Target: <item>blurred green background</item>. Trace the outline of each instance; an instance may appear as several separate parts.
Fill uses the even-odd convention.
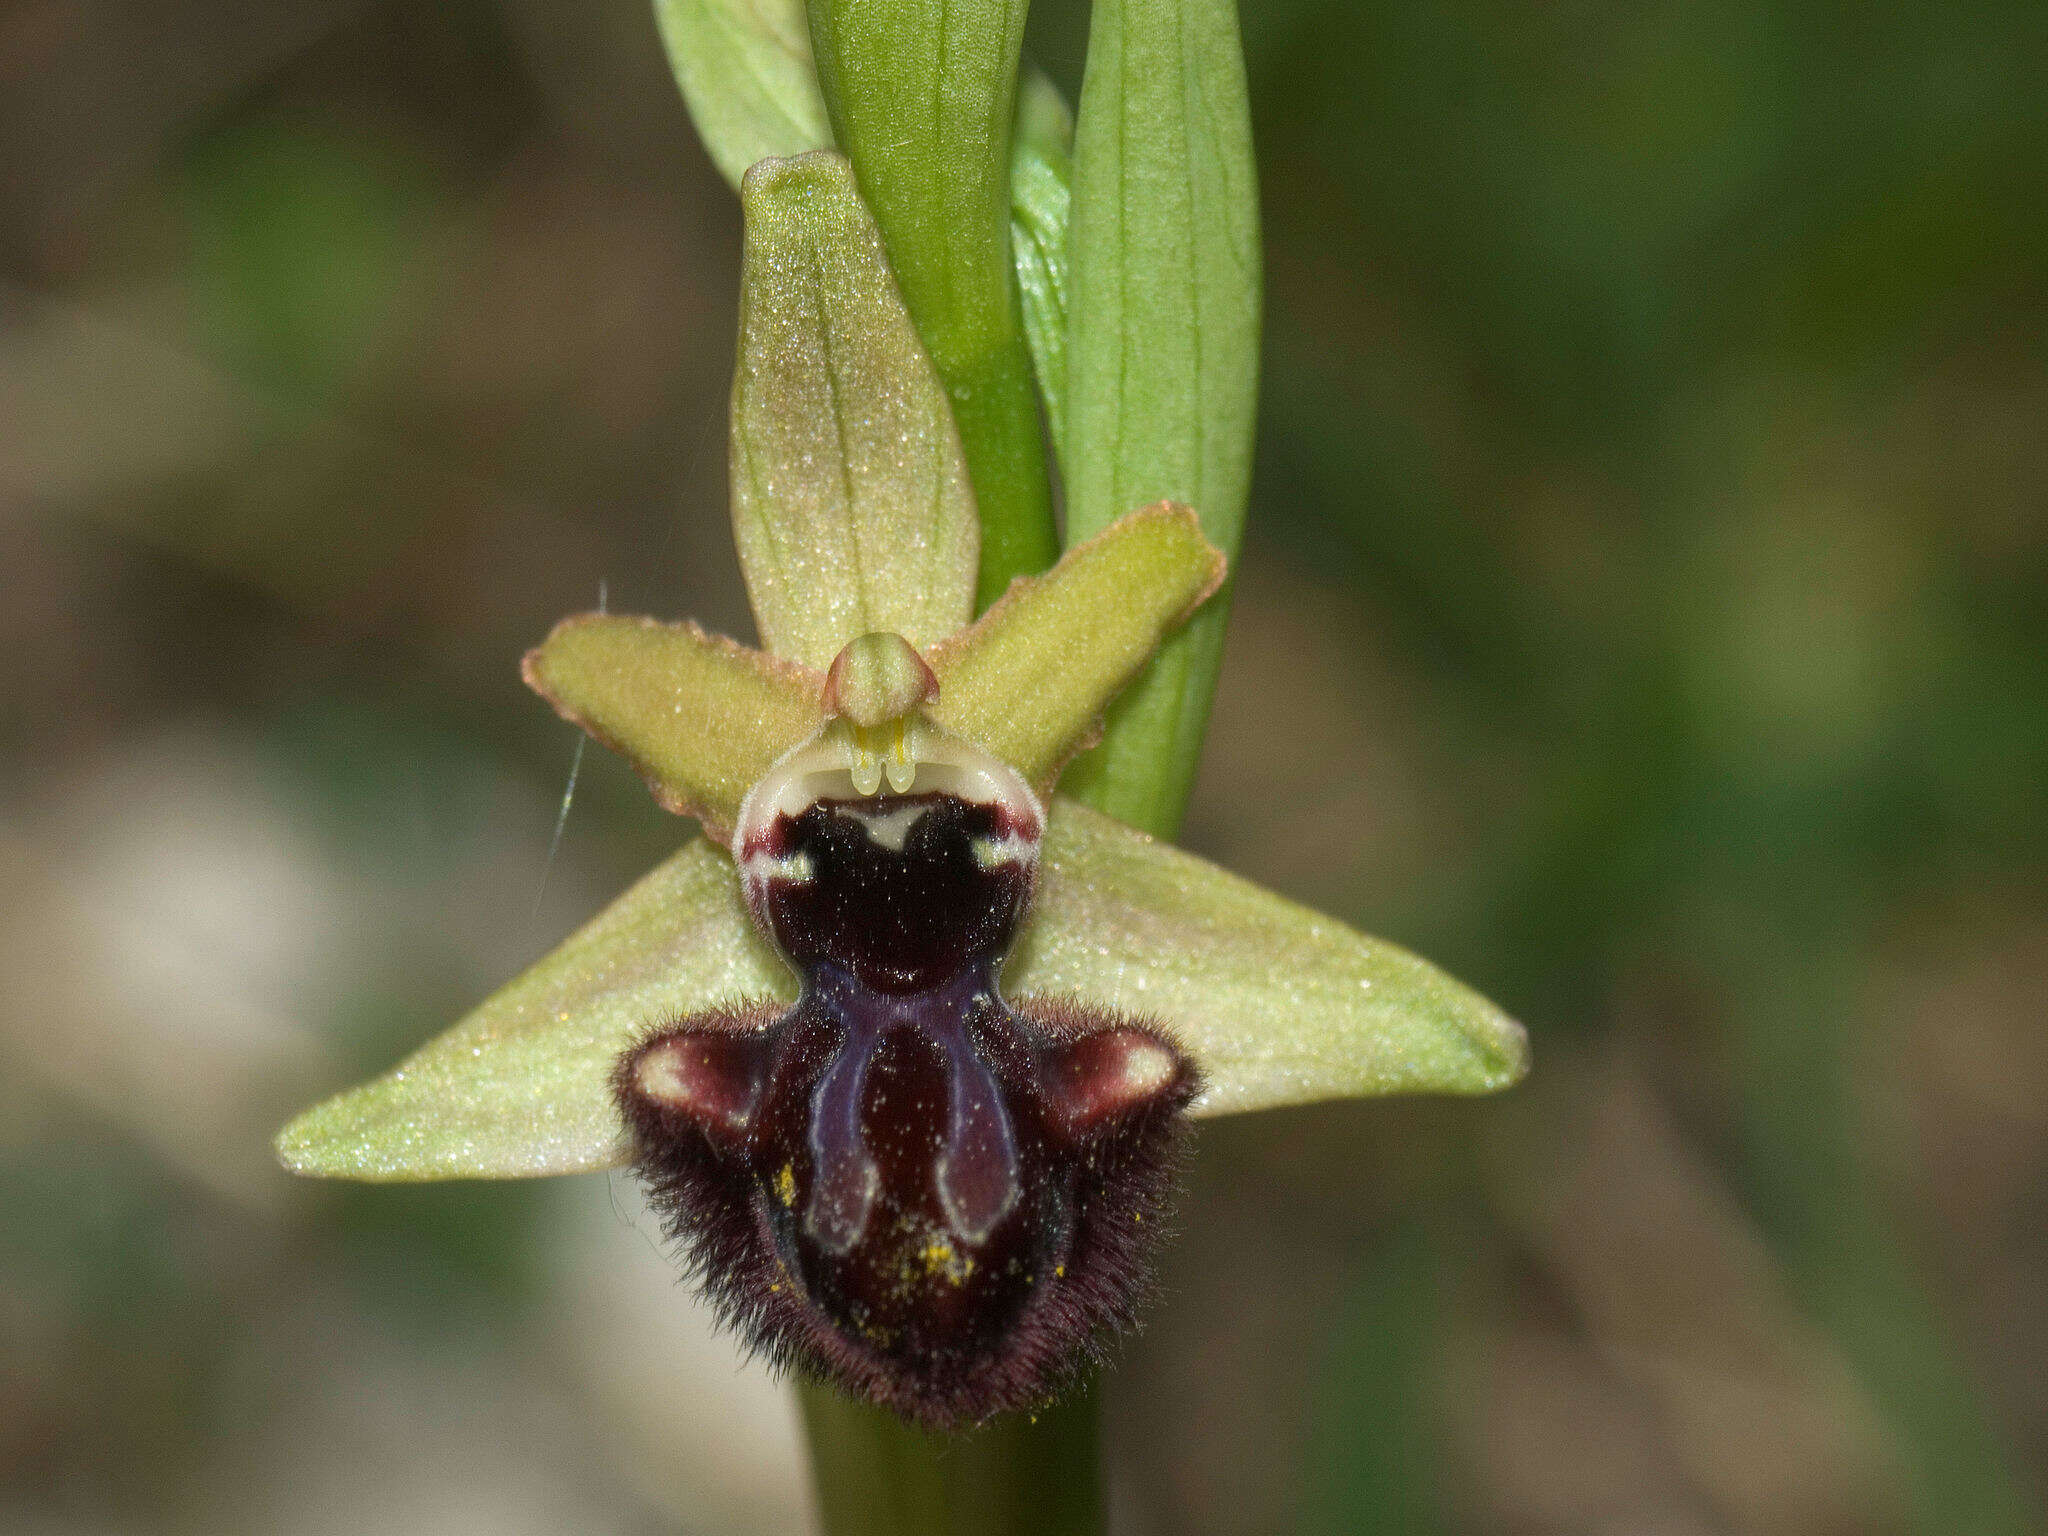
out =
[[[1258,489],[1214,731],[1186,841],[1247,873],[1431,954],[1528,1021],[1538,1073],[1504,1101],[1346,1105],[1208,1125],[1151,1325],[1111,1381],[1114,1504],[1126,1533],[2027,1533],[2041,1528],[2048,1469],[2048,8],[2035,4],[1253,2],[1245,15],[1267,212],[1270,312]],[[641,1],[11,0],[0,6],[0,1528],[12,1532],[783,1532],[810,1519],[791,1410],[677,1287],[626,1178],[368,1191],[287,1181],[265,1143],[287,1111],[389,1061],[549,946],[681,835],[618,764],[593,752],[550,868],[572,733],[518,687],[515,659],[558,615],[596,602],[750,632],[723,517],[738,214],[690,132]],[[1040,0],[1033,51],[1072,87],[1085,10]]]

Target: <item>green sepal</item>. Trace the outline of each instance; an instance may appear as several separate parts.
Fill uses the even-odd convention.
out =
[[[1009,997],[1069,997],[1167,1026],[1200,1065],[1208,1086],[1194,1113],[1216,1115],[1333,1098],[1402,1093],[1476,1094],[1510,1086],[1528,1069],[1523,1030],[1479,996],[1407,951],[1364,935],[1061,796],[1051,803],[1034,906],[1003,979]],[[617,1166],[626,1156],[609,1080],[618,1056],[645,1032],[666,1022],[752,1000],[792,1000],[795,979],[751,923],[730,858],[700,839],[661,865],[545,959],[391,1071],[308,1110],[279,1133],[276,1150],[286,1167],[301,1174],[379,1181],[554,1175]]]
[[[755,165],[742,183],[745,220],[738,358],[731,415],[732,503],[737,548],[763,643],[771,652],[823,669],[849,640],[873,631],[897,632],[922,648],[957,630],[973,613],[979,545],[974,498],[946,395],[903,306],[876,231],[843,156],[821,152]]]
[[[939,696],[927,711],[938,724],[984,747],[1016,768],[1042,790],[1049,789],[1063,764],[1097,732],[1102,710],[1141,668],[1157,647],[1224,580],[1224,556],[1202,535],[1195,515],[1187,508],[1165,504],[1129,513],[1094,538],[1072,548],[1043,577],[1019,579],[977,623],[934,648],[927,656],[939,680]]]
[[[821,725],[822,674],[704,631],[693,623],[665,624],[649,618],[590,613],[565,619],[522,662],[525,681],[563,716],[630,761],[664,809],[698,818],[709,836],[724,844],[745,793],[789,747]]]
[[[1033,912],[1003,976],[1007,996],[1073,997],[1166,1027],[1202,1069],[1207,1086],[1193,1113],[1215,1115],[1337,1098],[1403,1093],[1479,1094],[1507,1087],[1526,1074],[1529,1057],[1525,1031],[1489,1002],[1417,956],[1291,901],[1063,796],[1051,804]]]
[[[1027,68],[1020,83],[1011,155],[1011,249],[1019,290],[1023,327],[1055,453],[1064,453],[1066,339],[1069,275],[1067,245],[1071,179],[1072,113],[1056,85],[1037,68]]]
[[[625,1160],[623,1130],[609,1090],[610,1074],[626,1046],[661,1023],[750,999],[793,999],[794,978],[751,923],[730,858],[706,841],[693,840],[545,958],[454,1026],[382,1076],[330,1099],[294,1119],[277,1137],[277,1153],[288,1170],[307,1175],[385,1181],[554,1175],[616,1166]]]
[[[793,156],[833,144],[826,106],[818,85],[803,0],[655,0],[655,17],[675,76],[691,116],[719,172],[737,189],[748,167],[763,158]]]

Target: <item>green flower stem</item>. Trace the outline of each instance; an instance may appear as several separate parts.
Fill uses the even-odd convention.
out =
[[[1067,538],[1084,539],[1132,507],[1166,497],[1194,507],[1210,540],[1235,557],[1248,496],[1256,395],[1261,277],[1255,174],[1242,55],[1233,0],[1096,0],[1074,147],[1063,457],[1068,489]],[[1068,772],[1068,791],[1146,831],[1172,836],[1184,810],[1220,661],[1227,592],[1162,649],[1149,670],[1110,713],[1103,745]]]
[[[811,1447],[815,1483],[826,1536],[1098,1536],[1103,1529],[1097,1396],[1091,1385],[1033,1417],[1011,1416],[965,1434],[938,1437],[909,1427],[888,1411],[852,1402],[828,1388],[805,1382],[799,1390]]]
[[[1011,254],[1011,138],[1025,5],[1019,0],[811,0],[810,23],[817,68],[837,142],[853,163],[864,199],[876,217],[902,296],[949,395],[978,504],[982,538],[977,608],[995,601],[1015,577],[1043,571],[1059,553],[1037,401]],[[1095,1536],[1102,1530],[1097,1400],[1088,1390],[1032,1419],[1007,1419],[960,1437],[933,1436],[908,1428],[891,1415],[807,1383],[801,1389],[820,1507],[829,1536]]]
[[[808,11],[817,71],[838,144],[853,162],[862,194],[876,218],[906,306],[947,389],[979,505],[982,533],[979,593],[985,606],[1016,576],[1045,568],[1057,554],[1049,476],[1011,254],[1011,140],[1026,3],[1021,0],[812,0]]]
[[[1081,542],[1137,506],[1174,497],[1195,506],[1211,539],[1234,555],[1247,497],[1257,363],[1259,260],[1248,108],[1232,0],[1097,0],[1075,153],[1064,377],[1046,380],[1065,405],[1059,441],[1069,478],[1068,543]],[[1048,483],[1010,250],[1010,137],[1025,4],[989,0],[810,0],[813,45],[833,127],[880,227],[907,306],[950,394],[979,504],[983,541],[978,601],[985,607],[1018,575],[1041,570],[1055,555]],[[952,1439],[911,1431],[890,1415],[807,1385],[802,1394],[821,1509],[829,1536],[1090,1536],[1103,1530],[1096,1395],[1092,1387],[1034,1419],[1009,1419]],[[1221,593],[1167,646],[1112,714],[1104,743],[1067,778],[1081,796],[1142,829],[1169,836],[1178,828],[1200,747],[1221,650],[1226,598]]]

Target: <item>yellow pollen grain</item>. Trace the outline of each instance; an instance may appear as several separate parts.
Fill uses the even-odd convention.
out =
[[[921,1249],[917,1255],[928,1277],[942,1275],[957,1286],[973,1274],[976,1265],[973,1258],[957,1254],[953,1246],[944,1240],[934,1240]]]
[[[792,1165],[786,1162],[776,1175],[775,1190],[778,1198],[786,1208],[793,1208],[796,1198],[796,1183]]]

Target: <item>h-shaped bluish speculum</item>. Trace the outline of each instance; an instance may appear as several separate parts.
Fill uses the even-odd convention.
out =
[[[746,798],[732,844],[751,910],[801,980],[797,1002],[664,1023],[623,1060],[616,1080],[644,1174],[729,1315],[771,1351],[930,1423],[951,1424],[1041,1400],[1089,1338],[1127,1319],[1170,1179],[1180,1111],[1195,1092],[1194,1069],[1159,1029],[1059,1001],[1005,1002],[1000,969],[1029,910],[1045,813],[1026,782],[996,758],[913,717],[861,725],[841,718],[787,757]]]
[[[897,1029],[907,1036],[898,1048],[934,1049],[944,1065],[946,1111],[940,1140],[929,1170],[934,1203],[944,1219],[933,1226],[934,1237],[951,1240],[963,1250],[981,1247],[1020,1202],[1023,1177],[1014,1119],[994,1070],[977,1045],[971,1020],[988,1033],[998,1008],[989,976],[976,975],[940,990],[895,998],[846,985],[843,974],[806,980],[840,1031],[840,1045],[811,1095],[808,1141],[812,1157],[810,1187],[802,1218],[808,1235],[829,1252],[843,1256],[864,1237],[880,1188],[880,1163],[870,1145],[870,1120],[886,1120],[882,1107],[869,1105],[869,1066]],[[938,1127],[920,1126],[916,1134],[929,1134]]]

